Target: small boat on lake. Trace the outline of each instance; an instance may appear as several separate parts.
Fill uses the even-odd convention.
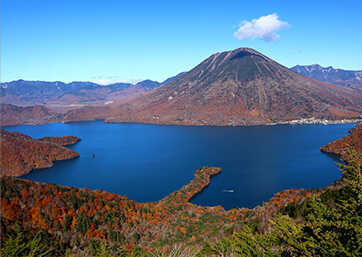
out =
[[[233,193],[235,191],[232,189],[230,190],[223,190],[223,192],[228,193]]]

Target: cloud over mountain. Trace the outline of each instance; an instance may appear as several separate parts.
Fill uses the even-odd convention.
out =
[[[238,29],[233,36],[239,40],[249,39],[261,39],[265,41],[271,41],[279,39],[281,37],[275,32],[281,29],[290,26],[287,22],[281,21],[276,13],[275,13],[264,16],[262,16],[256,19],[252,19],[251,21],[244,20],[240,25]]]

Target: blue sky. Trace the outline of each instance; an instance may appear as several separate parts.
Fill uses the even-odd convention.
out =
[[[184,0],[178,1],[66,0],[1,0],[1,81],[9,81],[19,79],[56,81],[97,81],[104,82],[149,79],[161,81],[180,72],[189,70],[213,53],[244,47],[253,48],[288,67],[298,64],[318,64],[346,69],[362,70],[362,1],[313,0],[297,1],[278,0],[252,1],[190,1]],[[258,19],[264,16],[274,18],[275,25],[270,26],[270,19]],[[257,25],[258,21],[264,21],[262,31],[258,31]],[[234,34],[244,25],[239,34]]]

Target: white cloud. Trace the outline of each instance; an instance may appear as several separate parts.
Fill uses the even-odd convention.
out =
[[[241,24],[236,32],[234,32],[234,36],[239,40],[249,39],[247,38],[255,39],[259,38],[265,41],[271,41],[279,39],[281,37],[275,32],[285,27],[289,27],[290,26],[287,22],[279,20],[278,14],[274,13],[264,16],[262,16],[256,19],[252,19],[251,21],[244,20]]]
[[[94,79],[96,80],[91,80],[91,82],[96,83],[102,85],[107,85],[119,82],[121,82],[123,81],[115,80],[99,79]]]
[[[119,76],[110,76],[100,75],[98,76],[92,76],[90,81],[101,85],[107,85],[115,83],[128,83],[135,84],[139,82],[145,80],[140,78],[121,79],[121,77]]]

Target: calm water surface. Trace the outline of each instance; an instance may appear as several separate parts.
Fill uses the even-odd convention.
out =
[[[79,137],[83,140],[70,148],[80,153],[81,157],[77,159],[57,162],[53,168],[34,171],[23,178],[44,182],[103,190],[124,195],[141,202],[159,200],[168,194],[180,188],[192,179],[194,171],[203,166],[217,166],[222,168],[222,172],[211,179],[211,184],[191,201],[197,204],[210,206],[221,205],[228,209],[235,207],[254,207],[269,199],[276,192],[290,188],[307,188],[324,187],[340,177],[340,173],[333,159],[319,151],[321,146],[348,134],[348,129],[353,128],[352,124],[334,125],[294,125],[239,127],[214,127],[166,126],[135,124],[108,124],[100,121],[63,124],[59,123],[34,126],[30,125],[7,127],[8,131],[18,131],[34,137],[73,135]],[[233,193],[222,192],[225,190],[234,190]],[[91,158],[94,152],[96,158]]]

